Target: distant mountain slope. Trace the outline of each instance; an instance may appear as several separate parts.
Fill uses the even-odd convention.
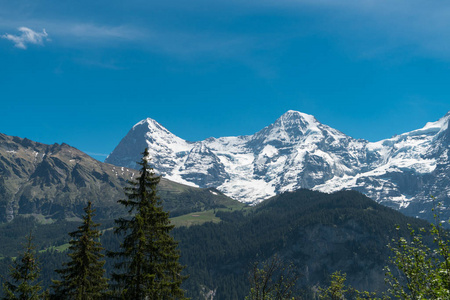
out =
[[[176,239],[180,240],[181,260],[187,267],[186,271],[190,276],[185,285],[193,299],[200,299],[201,289],[216,290],[216,300],[243,299],[249,290],[247,275],[252,263],[265,261],[276,255],[288,263],[293,263],[297,271],[301,273],[300,282],[302,286],[324,285],[328,283],[328,276],[338,270],[347,274],[348,283],[359,289],[382,291],[386,289],[384,282],[384,268],[388,263],[388,259],[392,254],[386,245],[399,236],[409,237],[408,223],[415,228],[429,226],[426,221],[405,216],[394,210],[378,204],[364,195],[354,191],[345,191],[328,194],[307,190],[300,190],[293,192],[287,192],[269,199],[245,211],[225,212],[218,213],[223,221],[219,224],[208,224],[187,228],[176,228],[174,234]],[[396,231],[396,225],[400,225],[400,230]]]
[[[202,187],[215,187],[227,195],[242,202],[259,202],[278,193],[304,188],[330,192],[346,189],[355,189],[362,192],[377,201],[401,210],[410,215],[432,218],[430,193],[441,201],[450,202],[449,193],[450,161],[448,155],[450,136],[448,125],[450,113],[436,122],[426,124],[424,128],[374,143],[359,139],[354,139],[316,120],[313,116],[295,111],[288,111],[271,125],[252,135],[247,136],[212,138],[196,142],[188,142],[174,135],[154,120],[146,119],[136,124],[107,158],[106,162],[120,166],[133,168],[142,147],[148,146],[155,169],[167,178],[177,182]],[[450,217],[446,212],[444,217]]]
[[[97,161],[81,151],[66,144],[58,144],[48,145],[21,138],[0,134],[0,223],[9,220],[20,214],[35,214],[52,219],[77,217],[84,213],[82,209],[89,199],[97,206],[97,214],[102,218],[108,218],[123,213],[123,209],[116,203],[118,199],[124,198],[123,188],[128,180],[137,175],[138,171],[129,168],[119,167]],[[171,210],[174,215],[224,205],[234,201],[214,189],[200,189],[179,184],[163,179],[160,184],[160,194],[167,210]]]

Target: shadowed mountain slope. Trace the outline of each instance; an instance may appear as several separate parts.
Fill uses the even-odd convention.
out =
[[[0,222],[11,221],[15,216],[32,214],[38,216],[55,219],[68,218],[76,218],[83,214],[83,208],[90,199],[97,207],[97,213],[100,218],[110,218],[123,213],[123,209],[116,203],[118,199],[124,198],[123,189],[129,180],[137,175],[138,171],[97,161],[81,151],[66,144],[58,144],[48,145],[17,137],[0,134]],[[234,201],[215,189],[201,189],[172,182],[163,178],[159,186],[165,209],[172,211],[173,215],[223,206]]]
[[[385,289],[384,280],[384,269],[391,254],[386,245],[399,236],[409,237],[408,222],[415,228],[429,226],[426,221],[405,216],[394,210],[378,204],[360,193],[353,191],[345,191],[328,194],[307,190],[300,190],[293,192],[287,192],[269,199],[243,212],[218,213],[223,222],[219,224],[210,224],[175,229],[174,236],[179,240],[183,263],[187,265],[187,273],[191,274],[186,284],[193,299],[199,299],[203,289],[216,291],[216,299],[243,299],[249,290],[247,275],[253,261],[265,261],[276,255],[287,263],[292,262],[298,272],[302,274],[299,287],[325,285],[330,274],[337,270],[347,273],[348,283],[359,289],[376,290],[381,291]],[[396,225],[400,225],[400,230],[396,231]]]

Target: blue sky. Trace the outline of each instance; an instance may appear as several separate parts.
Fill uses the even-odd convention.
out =
[[[421,127],[427,122],[437,120],[450,110],[450,3],[444,1],[326,0],[238,0],[106,1],[0,0],[0,132],[46,143],[67,143],[103,160],[135,123],[149,116],[180,137],[193,141],[211,137],[251,134],[268,125],[289,109],[312,114],[320,121],[354,137],[375,141]]]

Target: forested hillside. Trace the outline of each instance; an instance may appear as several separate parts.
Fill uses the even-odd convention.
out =
[[[276,254],[287,263],[293,263],[301,274],[300,283],[307,293],[312,286],[325,284],[330,274],[337,270],[347,273],[348,283],[357,288],[372,291],[385,289],[383,270],[391,253],[386,246],[397,235],[408,237],[407,222],[416,227],[427,227],[427,222],[405,216],[398,212],[378,204],[360,193],[352,191],[346,191],[328,194],[306,190],[299,190],[274,197],[247,211],[223,212],[218,213],[223,221],[219,224],[208,224],[187,228],[177,228],[174,233],[176,239],[180,240],[182,259],[191,277],[185,282],[190,296],[197,299],[201,293],[201,287],[211,290],[216,290],[216,299],[242,299],[249,290],[247,275],[253,262],[268,260]],[[400,225],[400,232],[395,229],[396,224]]]
[[[412,224],[415,228],[428,226],[425,221],[406,217],[398,212],[380,205],[358,192],[346,191],[328,194],[307,190],[299,190],[274,197],[254,207],[234,209],[217,209],[215,213],[223,222],[176,228],[173,233],[181,251],[181,263],[187,266],[183,273],[190,275],[183,285],[187,291],[187,295],[193,299],[201,299],[203,294],[215,290],[216,299],[241,299],[248,293],[249,287],[247,276],[253,263],[266,261],[276,255],[287,263],[293,263],[300,274],[299,287],[306,296],[310,296],[311,287],[326,284],[330,274],[337,270],[347,273],[348,283],[359,289],[370,290],[385,290],[383,269],[387,264],[388,258],[391,254],[386,245],[394,238],[400,236],[408,236],[407,223]],[[43,284],[47,286],[54,275],[53,270],[59,266],[65,259],[64,248],[69,239],[66,233],[74,229],[80,223],[61,220],[53,224],[39,225],[31,219],[18,218],[11,223],[2,225],[0,240],[0,253],[5,256],[15,256],[20,247],[15,237],[20,236],[25,237],[31,227],[35,229],[35,241],[41,251],[40,256],[43,270],[42,274]],[[103,233],[102,244],[108,250],[116,250],[119,242],[119,237],[110,230],[113,226],[112,221],[107,221],[102,226]],[[10,258],[0,260],[2,273],[5,273]],[[112,269],[111,261],[107,260],[106,268],[108,277]],[[395,230],[396,224],[400,225],[400,231]]]

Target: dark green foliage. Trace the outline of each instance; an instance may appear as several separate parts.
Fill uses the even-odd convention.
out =
[[[261,263],[254,263],[254,264],[249,274],[250,290],[249,295],[244,299],[249,300],[293,300],[297,293],[295,289],[296,283],[300,276],[295,268],[293,264],[287,264],[280,259],[277,254],[268,261]]]
[[[15,218],[12,222],[3,224],[0,225],[0,256],[8,256],[13,257],[21,247],[21,240],[26,237],[30,230],[33,230],[34,240],[38,242],[36,246],[38,247],[37,250],[42,250],[52,246],[64,244],[68,242],[69,240],[67,233],[76,229],[80,222],[70,222],[63,220],[59,220],[51,224],[39,224],[34,217],[26,217],[20,216]]]
[[[228,206],[238,206],[245,207],[246,205],[230,198],[213,188],[206,188],[202,189],[184,186],[182,186],[182,191],[176,193],[176,187],[181,186],[174,183],[167,184],[169,183],[166,179],[164,183],[169,186],[164,189],[158,188],[158,194],[163,201],[163,207],[165,211],[170,211],[170,217],[174,217],[194,212],[220,208],[225,208]]]
[[[276,253],[282,259],[293,263],[298,271],[303,275],[298,282],[301,289],[305,291],[304,299],[312,299],[313,295],[308,288],[316,285],[327,286],[330,274],[340,270],[347,275],[348,284],[360,290],[385,290],[383,269],[392,253],[386,246],[394,238],[401,236],[409,237],[408,222],[417,233],[419,227],[430,228],[429,224],[421,220],[406,217],[398,212],[378,204],[357,192],[349,191],[327,194],[306,190],[282,194],[243,211],[216,212],[224,222],[217,224],[208,223],[200,226],[176,228],[171,232],[179,243],[181,254],[180,263],[187,265],[186,273],[190,274],[190,278],[184,281],[182,286],[187,296],[193,299],[202,299],[202,295],[215,292],[214,300],[235,299],[242,299],[248,294],[250,286],[247,276],[255,261],[266,262]],[[28,224],[26,219],[17,218],[12,222],[0,226],[0,250],[10,246],[2,242],[4,238],[9,242],[15,242],[8,232],[17,230],[22,226],[36,226],[36,240],[42,250],[41,241],[46,245],[60,245],[67,241],[67,232],[73,231],[80,223],[68,222],[59,222],[47,225]],[[67,255],[53,250],[49,250],[40,254],[42,286],[47,287],[55,269],[61,266]],[[102,244],[106,249],[114,251],[123,251],[119,246],[122,238],[111,230],[106,230],[101,238]],[[105,267],[108,278],[113,270],[113,260],[108,258]],[[10,258],[0,259],[0,272],[7,271],[1,267],[9,265]],[[432,242],[427,232],[424,236],[424,243]],[[102,220],[102,228],[109,228],[113,226]],[[26,235],[26,230],[21,228],[20,235]],[[396,269],[391,266],[392,272],[397,276]],[[396,224],[400,225],[400,231],[395,230]],[[12,249],[7,256],[14,256]],[[52,244],[51,236],[57,240]]]
[[[394,268],[386,267],[387,271],[387,276],[386,281],[389,287],[389,295],[395,298],[406,299],[450,299],[450,236],[448,231],[444,230],[439,216],[440,204],[434,209],[435,224],[432,225],[429,232],[433,238],[434,245],[430,246],[425,240],[423,235],[427,235],[427,231],[423,228],[415,230],[409,225],[410,237],[408,240],[400,235],[398,238],[392,240],[392,242],[389,246],[394,255],[391,259],[391,263],[396,267]],[[394,273],[395,268],[399,270],[400,274]],[[396,230],[400,230],[399,226]]]
[[[119,272],[113,273],[113,278],[117,283],[116,288],[124,299],[184,299],[184,292],[180,287],[184,277],[180,274],[183,268],[178,262],[180,255],[177,249],[178,243],[169,235],[174,226],[170,225],[169,214],[163,210],[161,201],[157,195],[157,186],[161,178],[156,176],[147,161],[148,153],[146,148],[141,163],[140,176],[134,181],[130,181],[130,186],[125,189],[128,199],[118,201],[127,208],[130,214],[130,218],[121,218],[116,221],[117,225],[115,233],[125,235],[120,250],[111,255],[122,260],[115,264]]]
[[[107,280],[104,276],[105,272],[103,268],[105,261],[101,259],[105,256],[101,252],[103,249],[99,240],[101,234],[97,228],[99,224],[93,222],[92,218],[94,214],[90,200],[85,208],[85,214],[83,218],[83,224],[75,231],[68,234],[73,238],[70,242],[69,253],[70,260],[62,265],[66,267],[55,271],[61,276],[61,280],[54,280],[55,299],[74,299],[78,300],[91,299],[100,299],[103,295],[108,287]]]
[[[22,242],[33,228],[34,230],[35,224],[34,218],[30,217],[28,218],[19,216],[15,218],[12,222],[3,224],[0,225],[0,255],[5,256],[15,256],[22,247]]]
[[[4,299],[19,299],[24,300],[28,299],[33,300],[39,299],[42,288],[39,281],[40,270],[36,255],[35,247],[32,242],[33,238],[31,231],[27,238],[27,242],[25,246],[25,251],[15,260],[10,268],[9,275],[12,281],[6,281],[3,285],[5,295]]]
[[[181,262],[186,265],[190,277],[183,285],[188,292],[187,296],[197,299],[201,298],[201,285],[217,293],[214,299],[222,300],[243,299],[248,293],[250,285],[247,279],[247,275],[254,261],[267,261],[276,254],[282,259],[293,263],[298,271],[304,275],[298,280],[299,288],[303,288],[327,281],[330,274],[337,270],[347,273],[349,283],[359,289],[368,290],[385,289],[383,269],[390,253],[386,246],[392,237],[396,237],[395,225],[411,223],[415,228],[428,226],[425,221],[409,218],[394,210],[380,205],[358,192],[350,191],[327,194],[306,190],[299,190],[274,197],[244,212],[217,212],[223,222],[218,224],[209,223],[199,226],[192,226],[188,228],[175,228],[174,233],[175,238],[180,241]],[[400,234],[407,234],[408,230],[403,230]]]

